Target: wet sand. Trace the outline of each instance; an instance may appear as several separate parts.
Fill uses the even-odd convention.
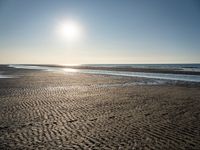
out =
[[[19,76],[18,78],[0,79],[0,149],[157,149],[175,149],[200,149],[200,84],[196,84],[181,82],[158,84],[147,84],[152,80],[142,78],[113,76],[72,73],[57,73],[34,70],[28,70],[9,68],[1,66],[0,70],[6,74]],[[142,81],[143,84],[139,85],[130,83],[138,83]]]

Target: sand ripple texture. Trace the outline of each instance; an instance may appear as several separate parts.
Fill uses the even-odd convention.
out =
[[[140,150],[145,149],[161,149],[163,150],[168,149],[172,150],[179,149],[200,149],[200,88],[195,86],[173,85],[142,85],[120,86],[135,80],[142,80],[138,78],[130,78],[95,75],[71,74],[67,75],[48,72],[36,71],[32,72],[30,71],[20,78],[0,80],[0,149],[57,149],[61,150],[64,149],[68,150],[73,149],[123,149],[136,149]],[[101,86],[103,85],[117,85],[115,86]]]

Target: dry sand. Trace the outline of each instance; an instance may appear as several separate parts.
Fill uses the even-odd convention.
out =
[[[68,74],[56,73],[32,70],[12,69],[1,67],[0,69],[10,74],[20,76],[19,78],[7,79],[0,79],[0,149],[96,149],[171,149],[200,149],[200,86],[197,84],[175,83],[173,84],[169,83],[158,85],[142,85],[126,84],[142,81],[148,82],[150,79],[127,77],[95,75],[72,73]]]

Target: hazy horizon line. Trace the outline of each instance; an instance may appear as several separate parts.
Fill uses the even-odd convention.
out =
[[[65,63],[67,64],[59,63],[0,63],[0,65],[12,65],[10,64],[17,65],[64,65],[62,66],[69,65],[67,66],[72,65],[72,66],[75,65],[127,65],[138,64],[140,65],[147,64],[151,65],[152,64],[152,65],[157,64],[161,65],[164,64],[162,65],[169,64],[200,64],[200,62],[189,62],[191,63],[186,62],[185,63],[71,63],[73,64],[67,63],[69,64]]]

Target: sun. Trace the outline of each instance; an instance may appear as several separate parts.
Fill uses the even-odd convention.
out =
[[[67,21],[60,23],[58,27],[58,32],[61,37],[65,40],[69,41],[73,42],[71,41],[76,41],[80,40],[83,34],[83,30],[81,25],[79,25],[81,24],[72,20],[67,20]]]

